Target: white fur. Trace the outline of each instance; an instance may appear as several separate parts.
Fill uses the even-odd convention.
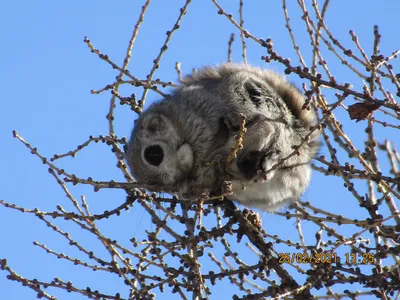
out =
[[[309,183],[311,175],[311,170],[308,168],[303,168],[302,176],[296,177],[281,176],[279,173],[266,180],[260,180],[256,182],[252,181],[245,185],[243,190],[243,182],[239,181],[232,181],[232,186],[233,194],[227,197],[228,199],[237,201],[245,206],[257,208],[268,211],[273,211],[280,207],[281,207],[288,203],[298,200],[299,196],[298,189],[304,189]],[[286,182],[291,178],[292,182]]]
[[[183,171],[185,172],[189,172],[192,169],[193,165],[193,152],[190,146],[191,145],[185,144],[178,149],[177,157],[178,163],[179,168]]]

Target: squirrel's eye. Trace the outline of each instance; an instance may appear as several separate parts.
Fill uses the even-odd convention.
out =
[[[144,157],[147,162],[154,166],[156,166],[160,165],[163,160],[164,156],[163,150],[160,146],[156,145],[154,145],[146,148],[144,152]]]

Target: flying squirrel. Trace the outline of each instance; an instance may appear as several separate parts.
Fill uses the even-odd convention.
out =
[[[298,200],[309,184],[311,176],[310,161],[318,151],[319,143],[319,134],[317,130],[311,130],[315,124],[315,113],[305,107],[305,97],[298,89],[277,73],[244,64],[233,64],[229,63],[213,67],[204,67],[183,78],[180,84],[171,95],[153,104],[139,116],[135,123],[126,153],[127,162],[133,175],[139,183],[157,186],[158,190],[175,190],[181,199],[195,199],[207,195],[217,195],[223,192],[223,182],[231,182],[231,193],[225,198],[236,201],[245,206],[258,208],[268,211],[272,211]],[[242,140],[238,146],[239,135]]]

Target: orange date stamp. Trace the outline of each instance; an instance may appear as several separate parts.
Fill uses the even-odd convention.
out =
[[[347,264],[375,264],[375,256],[371,253],[346,253],[344,259],[345,260],[341,260],[338,255],[334,252],[311,253],[305,252],[299,252],[297,253],[278,253],[278,261],[280,264],[289,263],[305,264],[308,263],[316,263],[314,264],[323,263],[328,264],[337,263],[341,261]]]

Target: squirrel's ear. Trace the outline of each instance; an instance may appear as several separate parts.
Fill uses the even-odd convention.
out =
[[[262,83],[255,80],[248,80],[244,85],[245,92],[247,93],[252,102],[256,103],[256,104],[261,102],[262,93],[263,89],[263,85]]]
[[[135,123],[135,130],[137,139],[149,139],[155,136],[159,136],[167,133],[169,129],[172,125],[169,122],[167,118],[160,114],[156,113],[151,113],[145,115],[141,117],[140,122]]]
[[[148,114],[144,115],[146,116],[142,116],[141,122],[139,125],[136,119],[135,124],[135,126],[139,126],[139,128],[137,129],[148,131],[146,132],[152,133],[157,132],[163,129],[166,125],[165,117],[160,114],[156,113],[152,113]]]
[[[165,123],[162,116],[160,115],[155,115],[148,119],[148,120],[146,128],[148,131],[153,132],[159,131],[164,128]]]

